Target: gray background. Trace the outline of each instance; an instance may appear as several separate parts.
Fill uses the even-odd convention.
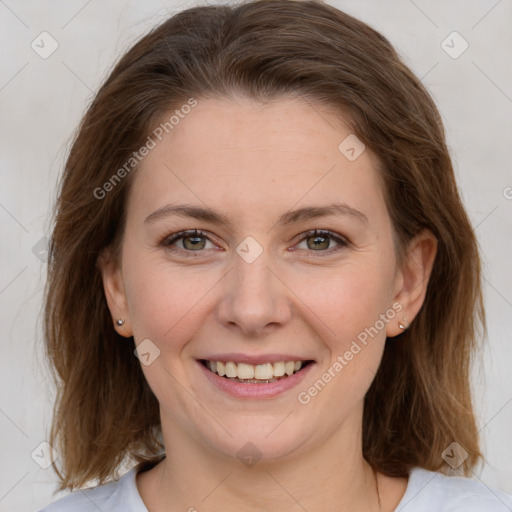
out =
[[[53,392],[42,353],[41,318],[40,313],[44,275],[44,238],[49,234],[49,211],[55,195],[55,184],[73,133],[87,104],[119,54],[130,46],[140,35],[172,13],[198,2],[69,0],[43,2],[0,0],[1,51],[0,99],[1,106],[0,209],[1,242],[0,271],[1,348],[0,405],[0,512],[36,511],[53,500],[56,478],[52,469],[40,467],[36,461],[44,461],[44,446],[50,422]],[[510,269],[512,250],[512,73],[510,56],[512,48],[512,0],[359,0],[328,2],[364,20],[385,34],[396,46],[411,69],[422,78],[438,104],[444,120],[461,192],[481,245],[485,266],[485,298],[490,329],[482,364],[475,369],[474,384],[477,412],[488,463],[473,477],[512,493],[512,445],[509,428],[512,423],[511,344],[512,276]],[[42,46],[40,35],[45,30],[59,43],[56,51],[45,60],[31,48],[32,41]],[[458,58],[453,58],[466,44],[457,36],[448,36],[456,30],[470,46]],[[40,52],[51,49],[49,38]]]

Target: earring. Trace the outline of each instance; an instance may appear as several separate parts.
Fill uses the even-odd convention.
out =
[[[404,319],[403,323],[401,322],[398,323],[398,327],[402,330],[408,329],[407,328],[407,323],[405,319],[405,316]]]
[[[116,325],[119,326],[123,326],[125,322],[125,320],[123,319],[120,319],[116,320]]]

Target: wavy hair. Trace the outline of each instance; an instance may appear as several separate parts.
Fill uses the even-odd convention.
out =
[[[458,193],[440,116],[428,92],[402,61],[386,38],[364,23],[319,0],[257,0],[237,4],[194,7],[175,14],[144,36],[118,61],[89,106],[75,135],[60,182],[49,252],[44,317],[45,348],[57,389],[49,442],[60,454],[59,490],[79,488],[92,479],[102,484],[114,478],[123,461],[153,464],[163,456],[158,402],[145,380],[133,345],[115,332],[105,298],[97,258],[106,247],[118,248],[123,234],[126,201],[134,170],[99,199],[98,191],[139,149],[165,113],[193,98],[242,96],[264,102],[289,95],[325,105],[342,118],[378,159],[388,211],[392,222],[399,262],[410,239],[426,228],[438,238],[437,254],[423,306],[408,330],[386,343],[382,363],[365,398],[363,424],[363,456],[375,469],[389,476],[407,476],[412,466],[443,472],[450,470],[440,455],[455,440],[469,453],[460,470],[467,476],[482,457],[470,390],[470,366],[486,325],[481,292],[481,266],[475,236]]]

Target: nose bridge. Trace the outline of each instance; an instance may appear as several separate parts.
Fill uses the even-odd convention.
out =
[[[233,288],[231,292],[236,298],[237,302],[247,307],[247,313],[260,311],[261,313],[265,309],[270,309],[275,299],[273,277],[268,267],[271,265],[269,250],[262,250],[258,256],[254,254],[256,249],[251,246],[249,241],[249,251],[246,255],[240,254],[244,248],[243,243],[239,246],[234,264],[234,279]]]
[[[265,251],[253,261],[246,260],[238,254],[234,263],[234,281],[235,292],[239,299],[244,299],[250,301],[256,298],[260,298],[266,301],[272,300],[272,285],[271,280],[272,274],[268,268],[271,263],[268,251]]]
[[[273,265],[270,252],[249,237],[237,247],[237,252],[234,256],[232,271],[228,273],[219,310],[221,321],[225,324],[236,324],[245,332],[254,334],[262,330],[269,324],[277,324],[285,322],[289,315],[283,286],[270,269]]]

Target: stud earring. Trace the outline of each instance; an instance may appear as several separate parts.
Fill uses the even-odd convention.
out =
[[[405,319],[405,316],[404,319],[403,323],[401,322],[398,323],[398,327],[402,330],[408,329],[407,328],[407,323]]]
[[[120,319],[116,320],[116,325],[119,326],[123,326],[125,322],[125,320],[123,319]]]

